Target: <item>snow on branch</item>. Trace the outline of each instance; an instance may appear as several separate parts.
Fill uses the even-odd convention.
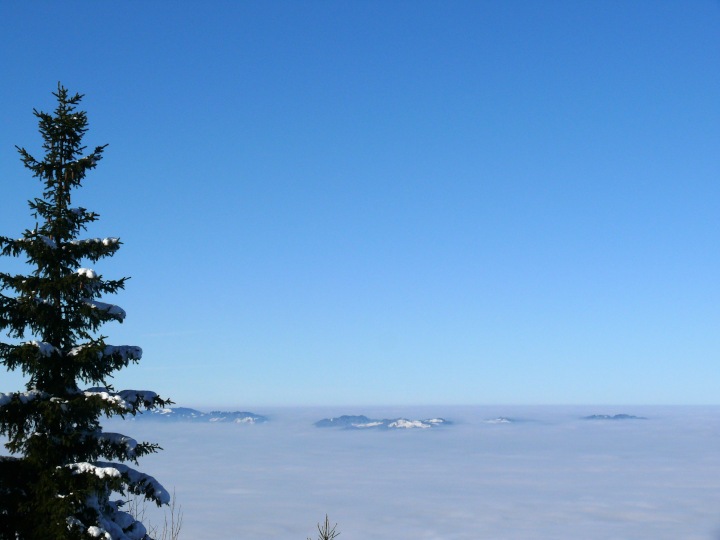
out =
[[[97,355],[99,360],[104,356],[112,356],[119,355],[124,362],[131,361],[136,361],[142,359],[142,348],[137,346],[122,345],[120,346],[106,345],[103,350],[98,350]],[[94,346],[91,342],[90,344],[85,344],[74,347],[66,354],[69,356],[76,356],[81,353],[84,349]]]
[[[104,540],[144,540],[147,536],[147,531],[141,523],[134,520],[131,515],[124,512],[117,512],[111,520],[100,516],[99,520],[101,526],[91,526],[87,528],[87,533],[93,538],[100,538]],[[132,526],[128,531],[124,530],[123,526],[117,523],[116,520],[123,522],[131,521]]]
[[[43,235],[38,235],[38,239],[45,243],[48,247],[53,248],[57,248],[57,243],[51,238],[47,236]]]
[[[137,440],[131,437],[122,434],[109,432],[96,433],[96,438],[100,441],[104,441],[114,445],[123,446],[126,448],[127,455],[132,458],[135,457],[135,450],[138,444]]]
[[[106,540],[112,540],[113,537],[111,533],[106,530],[105,528],[96,526],[91,526],[86,530],[90,536],[94,538],[103,538]]]
[[[92,344],[85,344],[74,347],[68,351],[67,356],[76,356],[80,354],[83,350],[92,346]]]
[[[57,244],[55,240],[48,236],[34,233],[25,233],[33,236],[27,236],[23,238],[18,239],[18,242],[22,242],[29,243],[38,240],[45,244],[48,248],[57,249]]]
[[[128,481],[131,491],[144,493],[159,504],[169,504],[171,499],[169,492],[152,476],[140,472],[124,464],[101,462],[94,464],[86,462],[80,462],[64,466],[71,470],[73,474],[92,474],[100,478],[118,478],[123,477]]]
[[[14,399],[12,398],[17,398],[23,405],[39,398],[47,397],[48,393],[35,390],[23,392],[5,393],[0,393],[0,408],[10,403]]]
[[[146,390],[125,390],[118,392],[109,392],[107,388],[103,387],[95,387],[87,390],[82,393],[87,397],[98,397],[103,400],[130,411],[136,410],[139,406],[152,407],[159,394]]]
[[[131,514],[119,509],[127,502],[123,501],[107,501],[103,504],[95,497],[91,497],[88,501],[88,506],[95,509],[98,514],[97,524],[87,527],[79,520],[73,517],[68,518],[68,524],[77,526],[81,531],[85,530],[93,538],[101,538],[107,540],[148,540],[147,530],[143,524],[135,519]]]
[[[114,467],[124,476],[128,478],[132,486],[137,486],[141,488],[143,492],[159,504],[169,504],[171,500],[170,494],[155,478],[151,476],[136,470],[124,464],[115,464],[98,462],[98,466],[107,466]]]
[[[119,346],[107,345],[104,350],[104,355],[107,356],[119,355],[124,361],[132,360],[136,361],[142,359],[142,347],[125,345]]]
[[[122,397],[115,393],[108,392],[106,388],[99,387],[89,389],[83,392],[83,395],[89,398],[97,397],[112,404],[130,411],[133,409],[132,405],[122,398]]]
[[[98,276],[97,275],[94,270],[85,268],[79,268],[76,273],[80,275],[84,276],[89,279],[94,279]]]
[[[146,407],[151,407],[159,396],[156,392],[145,390],[124,390],[117,393],[124,399],[124,400],[136,406],[144,405]]]
[[[74,240],[71,242],[73,245],[94,244],[101,244],[107,246],[115,245],[119,242],[119,238],[113,237],[109,237],[107,238],[94,238],[78,240]]]
[[[85,302],[88,305],[93,308],[106,313],[113,318],[121,322],[125,319],[127,313],[123,309],[116,305],[112,304],[105,303],[90,299],[86,299]]]
[[[73,474],[92,474],[102,479],[106,477],[113,478],[120,478],[121,474],[119,470],[110,464],[104,467],[94,465],[87,462],[82,462],[78,463],[73,463],[65,466],[71,470]]]
[[[66,519],[69,528],[75,528],[82,532],[86,532],[91,538],[100,538],[106,540],[149,540],[145,526],[128,512],[121,511],[120,507],[124,505],[127,501],[106,501],[102,503],[97,496],[90,496],[87,501],[88,507],[93,508],[97,513],[97,524],[88,526],[75,516],[71,516]]]
[[[23,345],[31,345],[37,347],[39,350],[40,355],[45,357],[49,357],[56,353],[60,353],[58,349],[52,345],[46,342],[39,342],[34,340],[27,342],[23,343]]]

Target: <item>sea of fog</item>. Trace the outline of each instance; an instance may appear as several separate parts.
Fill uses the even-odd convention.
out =
[[[165,451],[142,460],[141,469],[159,479],[175,495],[184,517],[181,540],[303,540],[317,537],[316,524],[328,514],[332,523],[337,523],[341,540],[664,540],[720,540],[720,407],[435,407],[401,408],[338,407],[324,408],[249,409],[270,418],[266,424],[165,423],[158,421],[106,421],[105,429],[160,443]],[[374,431],[313,427],[316,420],[346,414],[363,414],[372,418],[447,418],[453,425],[423,429]],[[645,420],[582,420],[586,415],[622,413],[643,416]],[[512,423],[488,423],[499,416],[517,420]],[[146,521],[160,520],[158,513],[150,512]]]

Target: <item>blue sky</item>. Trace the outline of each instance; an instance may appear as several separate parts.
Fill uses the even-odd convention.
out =
[[[13,145],[41,153],[33,107],[51,110],[57,81],[83,94],[90,121],[88,146],[109,143],[105,158],[76,195],[76,202],[102,214],[91,236],[119,236],[125,244],[116,257],[95,267],[107,277],[132,276],[126,291],[114,299],[129,312],[125,324],[104,327],[111,343],[143,346],[144,362],[116,376],[116,387],[152,388],[184,405],[249,407],[304,404],[561,403],[718,404],[720,363],[720,2],[690,1],[589,2],[585,1],[431,2],[4,2],[0,4],[1,129],[0,134],[0,234],[15,236],[32,224],[25,200],[40,194],[40,185],[22,168]],[[2,374],[0,392],[21,388],[18,374]]]

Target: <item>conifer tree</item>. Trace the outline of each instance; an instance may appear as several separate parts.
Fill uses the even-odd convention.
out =
[[[126,312],[119,307],[99,300],[124,288],[126,278],[108,279],[87,265],[113,255],[122,245],[118,238],[80,238],[88,225],[100,217],[95,212],[71,205],[71,194],[101,159],[106,145],[86,154],[82,141],[88,125],[86,113],[77,109],[83,95],[71,95],[60,83],[56,92],[57,106],[53,114],[33,110],[43,139],[44,159],[38,160],[23,148],[18,148],[24,166],[43,183],[42,196],[28,202],[36,224],[18,239],[0,236],[0,251],[3,256],[25,256],[30,273],[24,276],[0,272],[0,329],[5,340],[0,343],[0,363],[9,371],[20,371],[26,379],[25,390],[0,394],[0,435],[7,437],[6,447],[10,455],[0,457],[0,538],[18,540],[69,540],[92,538],[119,540],[149,539],[145,527],[124,510],[126,496],[139,495],[160,505],[169,503],[169,494],[155,479],[126,465],[160,449],[156,444],[136,441],[130,437],[103,431],[101,420],[106,417],[131,415],[170,403],[151,391],[115,390],[107,382],[114,372],[140,360],[142,352],[138,346],[111,346],[98,329],[110,321],[122,322]]]

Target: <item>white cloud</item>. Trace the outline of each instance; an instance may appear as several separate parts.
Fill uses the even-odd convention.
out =
[[[720,434],[716,428],[720,408],[476,407],[378,410],[298,409],[254,410],[271,417],[269,424],[249,426],[240,425],[128,423],[112,429],[160,443],[166,450],[141,462],[142,468],[176,492],[185,516],[183,536],[208,539],[273,537],[279,540],[295,540],[313,536],[314,526],[327,512],[346,540],[373,538],[467,540],[495,539],[512,540],[571,538],[605,540],[609,538],[710,539],[720,523],[716,510],[720,504],[720,456],[712,450],[720,445]],[[398,431],[342,431],[313,428],[313,421],[342,414],[401,415],[412,418],[437,415],[457,422],[445,429]],[[624,413],[646,416],[649,420],[596,422],[580,420],[581,415]],[[484,421],[499,416],[530,420],[511,424],[489,424]]]

